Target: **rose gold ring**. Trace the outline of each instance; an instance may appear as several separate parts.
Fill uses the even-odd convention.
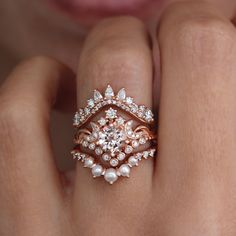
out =
[[[125,177],[129,177],[130,173],[132,167],[137,166],[142,159],[147,159],[151,157],[155,157],[156,149],[156,135],[152,130],[154,120],[154,116],[151,110],[143,105],[137,105],[131,97],[126,96],[126,92],[123,87],[115,96],[112,86],[108,85],[103,96],[98,90],[95,90],[93,98],[89,99],[85,108],[79,110],[74,117],[74,125],[76,128],[76,132],[74,140],[75,146],[72,152],[73,158],[84,162],[84,167],[91,168],[93,177],[98,177],[103,176],[106,181],[112,184],[121,176]]]

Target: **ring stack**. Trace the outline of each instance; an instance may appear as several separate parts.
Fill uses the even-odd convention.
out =
[[[76,129],[74,141],[76,145],[72,151],[73,158],[81,161],[86,168],[90,168],[93,178],[103,176],[108,183],[113,184],[120,177],[130,177],[131,168],[137,166],[141,160],[155,157],[156,151],[154,144],[156,136],[151,130],[154,120],[153,112],[148,108],[143,105],[137,105],[132,98],[127,96],[124,87],[116,95],[110,85],[108,85],[104,94],[95,89],[92,98],[87,101],[87,106],[78,110],[75,114],[73,123]]]

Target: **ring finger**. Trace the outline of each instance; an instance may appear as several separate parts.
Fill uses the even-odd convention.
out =
[[[85,107],[88,99],[95,88],[103,92],[109,83],[115,92],[124,87],[128,95],[134,98],[137,104],[142,104],[148,107],[152,107],[152,59],[147,34],[145,28],[142,23],[135,19],[126,17],[107,20],[101,23],[91,32],[86,41],[80,60],[77,83],[78,101],[78,107]],[[87,228],[91,221],[96,223],[94,225],[102,231],[105,236],[110,232],[109,227],[100,229],[103,224],[109,225],[110,220],[118,218],[120,223],[120,219],[125,219],[124,223],[138,224],[137,217],[142,208],[145,213],[145,206],[148,194],[150,196],[152,181],[152,172],[153,164],[151,160],[149,161],[145,161],[136,169],[131,173],[132,177],[127,181],[119,181],[115,184],[111,186],[101,179],[93,180],[90,172],[82,167],[81,163],[77,163],[76,178],[76,183],[74,197],[74,206],[76,217],[79,222],[80,226],[79,232],[83,233]],[[128,220],[124,218],[124,211],[128,206],[130,216]],[[132,207],[135,201],[139,208]],[[100,212],[104,212],[103,217],[99,217]],[[110,209],[113,209],[113,215]]]

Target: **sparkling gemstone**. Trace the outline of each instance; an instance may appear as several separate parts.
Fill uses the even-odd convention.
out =
[[[137,140],[133,140],[135,141],[132,141],[132,146],[133,148],[137,148],[139,146],[139,142]]]
[[[109,85],[108,85],[105,92],[105,97],[108,98],[112,98],[114,96],[114,92],[111,86]]]
[[[89,148],[90,150],[94,150],[95,149],[95,145],[96,144],[93,143],[89,144]]]
[[[130,165],[130,166],[134,167],[132,166],[137,166],[138,164],[138,159],[133,156],[131,156],[130,158],[129,156],[128,162]]]
[[[136,158],[140,161],[142,158],[142,154],[141,153],[137,153],[136,156]]]
[[[131,112],[136,113],[138,110],[138,106],[136,104],[132,104],[130,108],[131,108]]]
[[[132,104],[133,102],[133,98],[129,97],[126,97],[126,103],[128,104]]]
[[[132,153],[133,149],[132,146],[128,145],[127,145],[125,149],[125,153],[128,154]]]
[[[149,152],[148,151],[144,151],[143,154],[143,156],[146,160],[149,156]]]
[[[74,125],[78,125],[80,122],[80,115],[77,111],[74,117],[74,119],[73,122],[74,120]]]
[[[125,121],[122,117],[118,117],[116,120],[117,124],[119,125],[123,125]]]
[[[92,168],[90,167],[92,167],[94,163],[94,159],[91,157],[87,157],[89,158],[85,158],[84,163],[84,167]]]
[[[139,105],[139,110],[142,112],[144,112],[146,108],[144,107],[146,106],[141,105],[140,107]]]
[[[102,155],[102,159],[105,161],[109,161],[111,159],[110,155],[109,155],[106,153],[105,153]]]
[[[109,109],[105,111],[106,115],[106,118],[110,119],[114,119],[118,116],[116,114],[117,112],[118,111],[111,108],[109,108]]]
[[[155,151],[155,149],[151,149],[153,150],[150,150],[150,154],[148,154],[152,157],[154,157]]]
[[[106,123],[106,119],[102,117],[102,118],[99,119],[98,122],[101,126],[104,126]]]
[[[116,159],[114,158],[110,160],[110,165],[114,167],[118,165],[119,163],[120,162]]]
[[[152,121],[153,119],[153,114],[151,110],[147,110],[145,113],[145,117],[148,122]]]
[[[111,152],[111,156],[112,155],[119,150],[122,144],[122,143],[125,139],[126,138],[123,130],[121,127],[114,126],[110,124],[108,125],[103,127],[101,131],[99,133],[99,137],[98,144],[104,151],[108,151]]]
[[[124,88],[123,88],[118,92],[117,97],[119,100],[124,100],[126,97],[126,92]]]
[[[94,105],[94,100],[93,99],[89,99],[88,102],[88,106],[91,108],[93,108],[95,104]]]
[[[86,107],[84,110],[84,113],[86,116],[90,114],[90,109]]]
[[[104,174],[104,179],[111,184],[113,184],[118,178],[116,171],[114,168],[110,168],[106,170]]]
[[[73,159],[76,159],[80,160],[81,158],[80,153],[73,153],[72,156],[73,154]]]
[[[125,153],[122,152],[118,154],[117,157],[118,160],[123,161],[124,160],[126,156]]]
[[[95,102],[97,102],[103,99],[103,96],[101,94],[98,90],[94,90],[94,98]]]
[[[144,138],[140,138],[139,141],[140,144],[145,144],[146,143],[146,139]]]
[[[95,150],[95,152],[97,155],[101,155],[103,152],[101,148],[97,147]]]
[[[93,177],[98,177],[102,175],[103,171],[103,167],[100,165],[99,164],[95,165],[92,169],[92,173]]]
[[[88,141],[84,140],[82,143],[82,146],[86,148],[86,146],[87,148],[89,144]]]
[[[122,176],[127,177],[129,177],[130,173],[130,167],[126,164],[122,164],[119,168],[119,172]]]

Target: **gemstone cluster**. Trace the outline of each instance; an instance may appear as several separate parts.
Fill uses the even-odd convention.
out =
[[[151,123],[154,121],[154,117],[153,113],[150,109],[143,105],[138,105],[135,103],[133,98],[126,95],[126,92],[124,88],[123,88],[115,95],[114,91],[110,85],[108,85],[103,96],[101,92],[97,91],[99,90],[94,90],[93,98],[91,98],[87,101],[87,105],[85,108],[81,108],[75,113],[74,118],[73,124],[77,127],[81,126],[94,114],[106,106],[111,105],[115,106],[129,113],[138,118],[142,121],[146,123]]]
[[[155,156],[156,148],[152,148],[142,151],[138,151],[145,149],[144,145],[147,143],[151,144],[152,141],[156,138],[155,134],[151,131],[149,126],[153,121],[153,114],[151,110],[142,105],[136,105],[131,97],[127,97],[125,89],[121,89],[115,96],[112,86],[108,85],[103,96],[98,90],[94,90],[94,98],[88,100],[87,106],[76,113],[74,119],[74,124],[76,127],[76,134],[74,140],[76,146],[72,152],[73,158],[81,161],[84,163],[84,167],[91,168],[91,170],[93,177],[103,176],[106,181],[112,184],[121,176],[125,177],[129,177],[131,168],[138,165],[139,161]],[[120,110],[125,111],[125,113],[132,115],[137,120],[142,122],[142,124],[135,124],[133,119],[128,119],[119,112]],[[94,118],[98,111],[101,114],[98,119]]]

